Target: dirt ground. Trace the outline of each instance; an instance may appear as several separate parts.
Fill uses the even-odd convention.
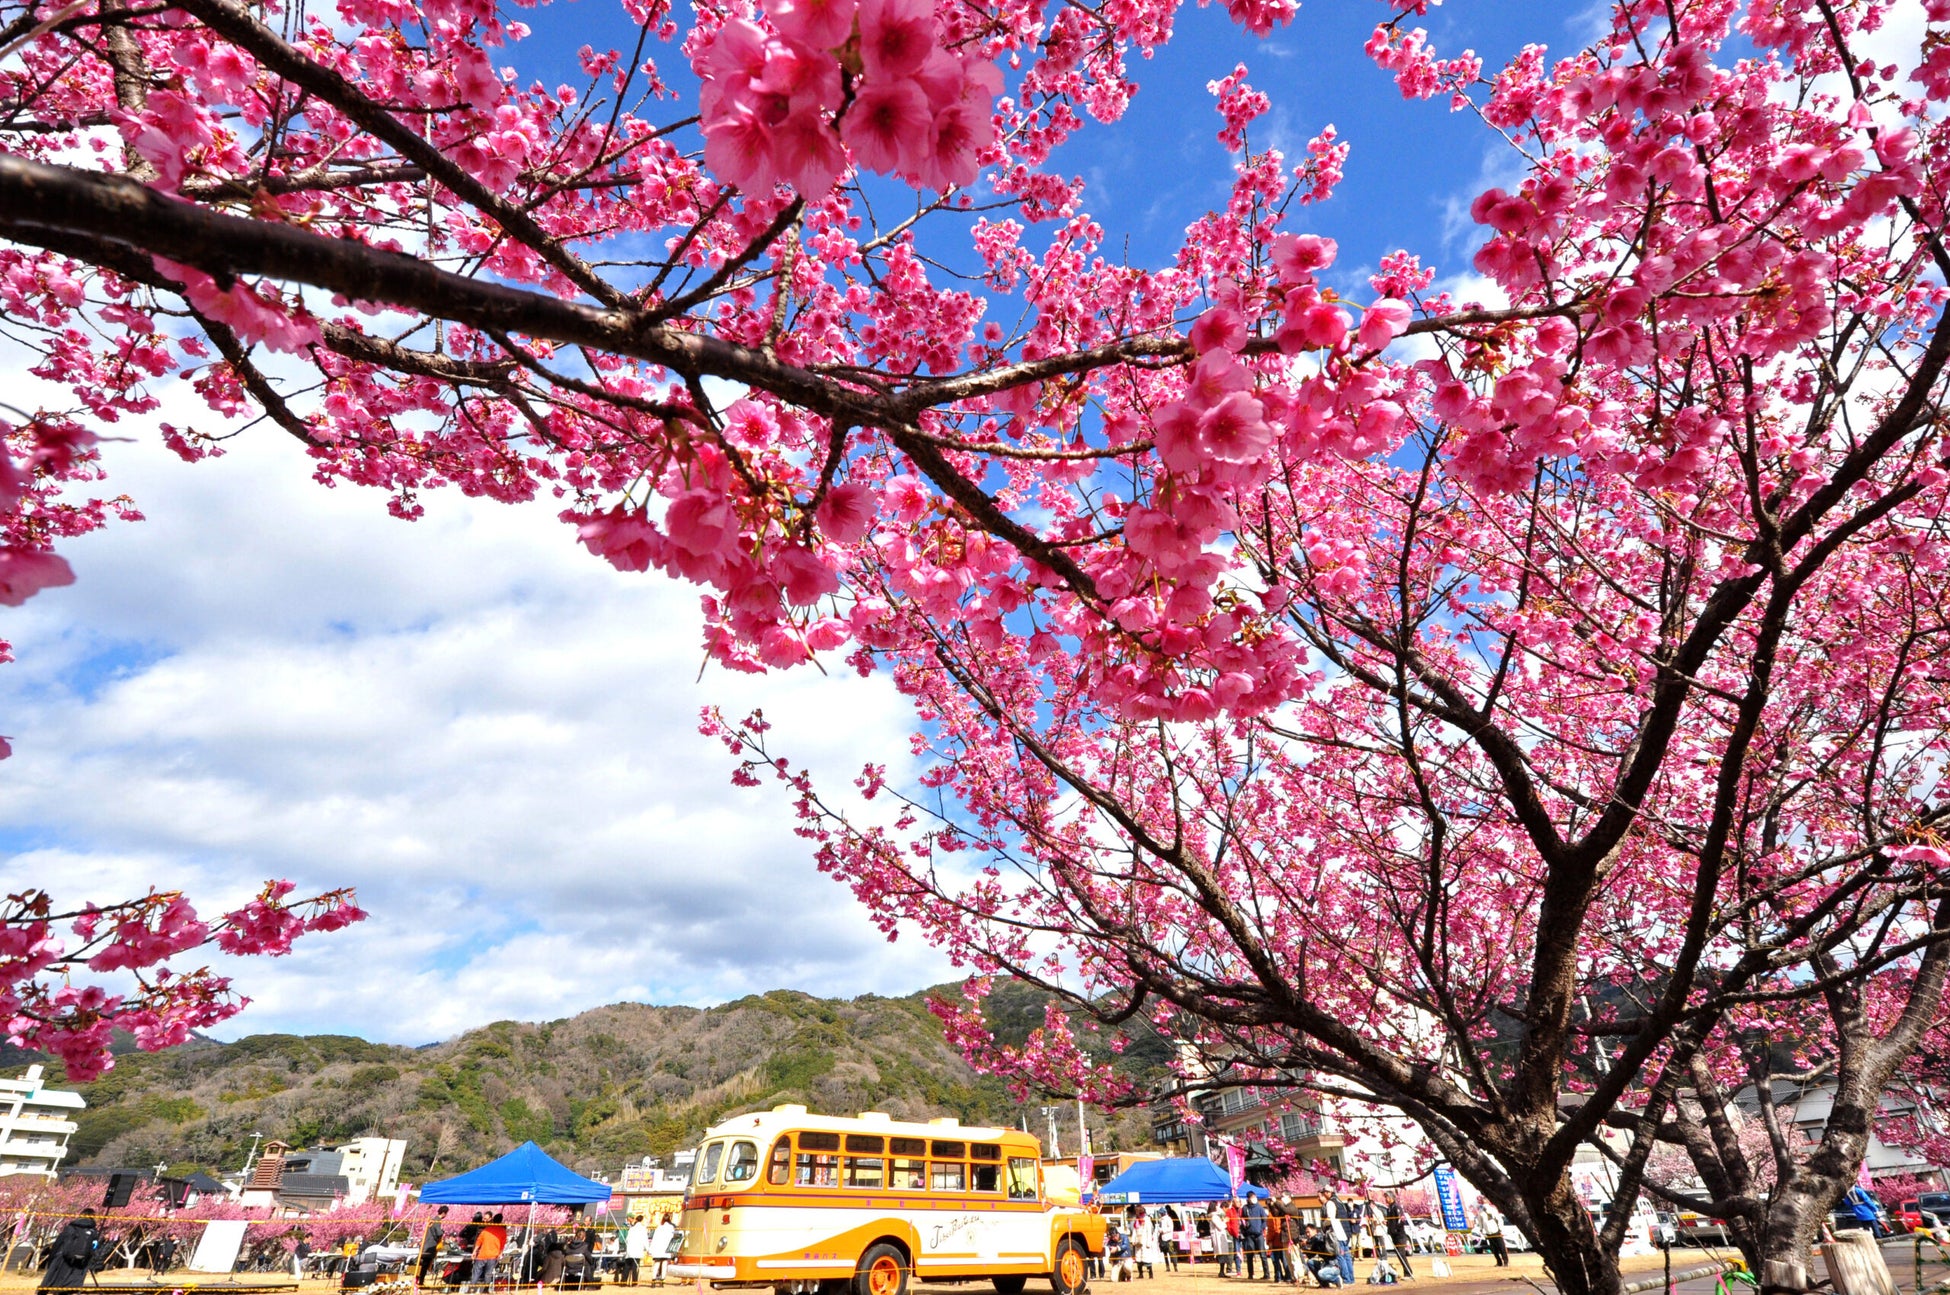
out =
[[[1427,1255],[1411,1257],[1421,1276],[1401,1288],[1441,1291],[1443,1295],[1545,1295],[1554,1290],[1537,1255],[1513,1253],[1510,1268],[1498,1270],[1489,1256],[1464,1256],[1448,1259],[1453,1273],[1444,1279],[1427,1276]],[[1161,1270],[1153,1277],[1122,1284],[1094,1279],[1088,1295],[1247,1295],[1252,1291],[1272,1289],[1270,1283],[1218,1276],[1210,1262],[1170,1273]],[[1900,1238],[1884,1245],[1884,1253],[1899,1292],[1915,1295],[1917,1288],[1912,1246]],[[239,1281],[178,1271],[158,1290],[218,1294]],[[1664,1273],[1664,1255],[1629,1258],[1620,1264],[1629,1282],[1656,1279]],[[913,1295],[988,1295],[986,1286],[921,1282],[910,1288]],[[1681,1248],[1672,1253],[1673,1272],[1677,1277],[1709,1265],[1713,1256],[1699,1250]],[[38,1274],[0,1273],[0,1295],[23,1295],[34,1288]],[[333,1295],[338,1289],[337,1278],[307,1280],[283,1287],[293,1295]],[[1674,1295],[1714,1295],[1715,1281],[1709,1276],[1675,1283]],[[1926,1288],[1950,1275],[1950,1265],[1926,1258],[1920,1275]],[[118,1278],[144,1279],[147,1273],[102,1273],[104,1285],[116,1286]],[[670,1282],[663,1289],[671,1295],[697,1295],[687,1283]],[[1347,1295],[1361,1295],[1374,1289],[1359,1280]],[[1027,1295],[1042,1295],[1044,1284],[1032,1281]],[[259,1279],[259,1287],[288,1279],[267,1276]],[[657,1288],[646,1282],[638,1289],[647,1292]],[[1647,1295],[1665,1295],[1656,1288]],[[1357,1279],[1366,1274],[1357,1267]]]
[[[1154,1277],[1119,1283],[1096,1279],[1091,1282],[1091,1295],[1222,1295],[1272,1289],[1265,1281],[1220,1277],[1210,1261],[1172,1273],[1159,1270]],[[1402,1285],[1433,1289],[1480,1283],[1485,1279],[1546,1282],[1541,1261],[1535,1255],[1513,1254],[1511,1268],[1498,1272],[1489,1256],[1463,1256],[1449,1259],[1453,1275],[1439,1279],[1427,1276],[1429,1255],[1411,1257],[1422,1277]],[[170,1274],[167,1285],[157,1284],[163,1290],[220,1292],[236,1283],[258,1286],[282,1285],[296,1295],[322,1295],[339,1290],[337,1278],[308,1278],[297,1284],[276,1274],[218,1276],[177,1271]],[[914,1295],[967,1295],[987,1288],[967,1283],[918,1283],[910,1288]],[[33,1289],[38,1274],[0,1273],[0,1295]],[[99,1275],[104,1286],[146,1283],[148,1272],[132,1270],[125,1273],[105,1272]],[[1653,1271],[1662,1265],[1658,1257],[1625,1260],[1623,1265],[1628,1272]],[[1676,1272],[1705,1262],[1695,1250],[1675,1253]],[[672,1281],[661,1288],[673,1295],[694,1295],[689,1283]],[[1350,1295],[1370,1289],[1358,1280]],[[647,1282],[634,1289],[648,1291],[659,1289]],[[629,1289],[606,1283],[604,1291]],[[1042,1284],[1032,1281],[1029,1291],[1038,1292]],[[1357,1263],[1357,1278],[1365,1275]]]

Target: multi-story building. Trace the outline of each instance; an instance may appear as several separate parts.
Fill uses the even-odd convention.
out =
[[[44,1066],[32,1065],[21,1079],[0,1078],[0,1175],[33,1174],[52,1177],[67,1151],[69,1140],[77,1127],[74,1116],[87,1105],[79,1093],[48,1088],[44,1081]]]
[[[333,1148],[292,1149],[282,1142],[269,1142],[252,1171],[241,1198],[246,1205],[273,1205],[307,1211],[328,1209],[340,1204],[356,1206],[395,1194],[406,1145],[403,1139],[363,1137]]]
[[[1901,1176],[1946,1178],[1946,1166],[1935,1165],[1913,1151],[1884,1142],[1879,1135],[1885,1124],[1905,1125],[1920,1123],[1928,1130],[1942,1128],[1940,1115],[1932,1107],[1920,1107],[1911,1095],[1892,1089],[1880,1098],[1876,1127],[1872,1127],[1863,1166],[1871,1179]],[[1783,1079],[1773,1083],[1772,1103],[1810,1145],[1820,1141],[1832,1112],[1835,1086],[1832,1082],[1800,1083]],[[1758,1116],[1756,1089],[1750,1084],[1737,1092],[1732,1106],[1744,1115]]]
[[[1420,1143],[1415,1126],[1383,1109],[1321,1096],[1272,1081],[1259,1086],[1221,1074],[1191,1094],[1190,1105],[1197,1118],[1190,1118],[1177,1106],[1163,1105],[1153,1108],[1153,1139],[1172,1154],[1205,1156],[1220,1162],[1224,1145],[1244,1146],[1248,1176],[1262,1179],[1284,1168],[1324,1164],[1335,1177],[1393,1177],[1404,1141]]]
[[[407,1144],[405,1140],[369,1136],[356,1139],[337,1148],[340,1161],[337,1171],[345,1177],[348,1189],[347,1204],[357,1205],[373,1199],[392,1196],[398,1190],[398,1180]]]

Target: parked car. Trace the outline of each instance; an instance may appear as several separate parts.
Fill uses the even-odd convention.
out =
[[[1830,1212],[1828,1220],[1830,1230],[1838,1233],[1850,1230],[1867,1230],[1866,1224],[1849,1208],[1843,1207]]]
[[[1729,1237],[1723,1220],[1702,1215],[1689,1211],[1679,1213],[1675,1227],[1676,1239],[1686,1244],[1699,1246],[1728,1244]]]
[[[1643,1199],[1636,1202],[1626,1227],[1626,1245],[1632,1245],[1640,1238],[1657,1248],[1669,1248],[1677,1237],[1676,1214],[1657,1211]],[[1594,1205],[1587,1205],[1594,1229],[1602,1230],[1608,1222],[1611,1206],[1611,1202],[1601,1202]]]
[[[1891,1224],[1897,1231],[1932,1231],[1946,1216],[1950,1216],[1950,1193],[1932,1192],[1901,1201],[1891,1215]]]
[[[1503,1225],[1502,1234],[1506,1250],[1511,1252],[1528,1251],[1533,1248],[1527,1238],[1518,1227],[1506,1220]],[[1472,1228],[1464,1247],[1470,1253],[1485,1254],[1490,1252],[1487,1241],[1479,1228]]]

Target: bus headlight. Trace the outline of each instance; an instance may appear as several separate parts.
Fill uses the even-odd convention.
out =
[[[727,1247],[731,1239],[728,1235],[720,1237],[717,1242],[716,1247],[717,1252],[723,1252]]]

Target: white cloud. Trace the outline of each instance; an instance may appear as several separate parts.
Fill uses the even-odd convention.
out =
[[[255,1005],[225,1031],[332,1030],[418,1043],[496,1018],[558,1016],[620,998],[703,1003],[785,985],[818,993],[907,992],[951,974],[944,961],[914,941],[886,946],[844,889],[816,872],[782,787],[731,788],[727,753],[695,731],[699,707],[765,708],[782,751],[839,791],[868,759],[906,770],[909,712],[886,681],[804,670],[756,679],[702,667],[696,590],[658,577],[619,574],[581,550],[550,500],[514,508],[435,493],[418,524],[390,519],[378,492],[317,486],[296,444],[256,431],[220,460],[184,466],[147,438],[106,447],[112,488],[135,496],[149,519],[63,544],[79,583],[44,593],[0,622],[21,660],[0,673],[0,713],[18,754],[0,767],[0,853],[10,885],[47,885],[64,898],[114,898],[151,885],[184,887],[208,906],[238,902],[266,877],[287,875],[304,887],[355,884],[372,919],[344,934],[308,937],[292,957],[229,967]]]

